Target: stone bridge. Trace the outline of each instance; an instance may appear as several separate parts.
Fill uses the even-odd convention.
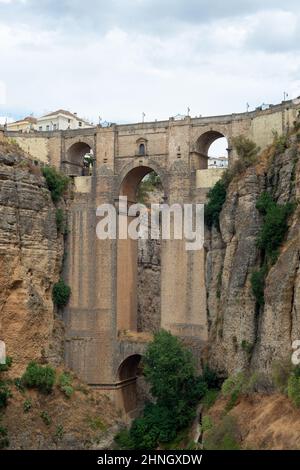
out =
[[[66,250],[65,277],[72,290],[70,302],[64,313],[66,329],[66,364],[89,384],[109,391],[118,403],[123,403],[127,412],[135,407],[134,390],[139,361],[146,343],[127,338],[125,332],[137,332],[137,242],[130,240],[99,240],[96,236],[96,208],[103,203],[117,204],[118,195],[126,195],[131,203],[136,200],[136,190],[143,177],[153,169],[161,178],[164,190],[164,200],[170,203],[205,202],[207,190],[220,176],[218,170],[207,169],[207,154],[209,146],[215,139],[225,136],[228,142],[229,165],[236,157],[232,144],[234,136],[243,135],[253,140],[263,149],[272,142],[274,130],[280,135],[292,126],[300,109],[300,100],[294,100],[273,106],[269,109],[246,113],[202,118],[171,119],[167,121],[122,125],[114,125],[74,131],[21,133],[7,133],[36,159],[55,166],[74,178],[75,196],[70,209],[69,222],[69,233]],[[198,360],[207,338],[206,294],[205,287],[205,250],[186,251],[183,240],[162,241],[161,252],[161,326],[191,343]],[[93,152],[95,159],[92,175],[84,176],[83,157],[87,152]]]

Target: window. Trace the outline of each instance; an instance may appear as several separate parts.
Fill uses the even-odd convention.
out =
[[[48,124],[46,127],[46,131],[49,131],[50,130],[50,126]]]
[[[68,123],[71,123],[71,119],[68,119]]]
[[[53,130],[57,130],[57,124],[53,124]]]
[[[82,122],[79,122],[79,127],[82,127]]]
[[[144,154],[145,156],[145,144],[143,143],[142,142],[139,146],[139,155],[143,156]]]
[[[39,131],[42,131],[43,130],[42,126],[39,126]]]

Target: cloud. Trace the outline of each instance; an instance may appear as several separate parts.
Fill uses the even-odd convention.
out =
[[[4,105],[6,101],[6,88],[4,83],[0,81],[0,105]]]
[[[162,119],[178,113],[185,113],[188,105],[194,114],[217,114],[244,111],[247,100],[253,107],[264,102],[281,101],[284,89],[292,95],[299,94],[300,61],[298,52],[299,20],[297,1],[279,1],[195,0],[112,0],[108,1],[46,0],[0,1],[0,36],[1,78],[7,85],[7,98],[6,111],[17,114],[40,113],[63,107],[97,121],[99,115],[108,120],[121,122],[141,120],[142,111],[146,112],[146,119]]]

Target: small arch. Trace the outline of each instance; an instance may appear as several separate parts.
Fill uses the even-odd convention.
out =
[[[77,142],[70,147],[67,152],[67,160],[64,162],[66,166],[66,171],[69,176],[89,176],[91,168],[94,159],[93,155],[93,151],[89,144],[82,142]]]
[[[228,167],[228,141],[225,135],[218,131],[211,130],[201,134],[196,143],[196,151],[200,157],[200,168],[223,167]]]
[[[121,381],[125,381],[131,379],[136,379],[140,372],[140,366],[141,358],[142,358],[140,354],[135,354],[128,356],[120,365],[118,369],[118,380]]]
[[[138,404],[137,391],[137,379],[141,372],[141,355],[135,354],[128,357],[123,361],[119,367],[118,372],[118,380],[120,384],[121,396],[121,401],[122,407],[126,414],[133,412],[137,409]]]

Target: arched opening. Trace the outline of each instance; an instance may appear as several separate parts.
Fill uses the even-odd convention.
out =
[[[94,156],[92,148],[84,142],[79,142],[72,145],[69,149],[67,153],[67,159],[65,162],[66,167],[66,171],[69,176],[90,176],[94,162]]]
[[[228,165],[228,142],[225,136],[220,132],[211,130],[202,134],[198,139],[196,144],[199,161],[200,169],[213,168],[226,168]]]
[[[160,328],[161,320],[160,298],[161,294],[161,239],[150,239],[150,203],[161,203],[163,199],[163,187],[160,177],[152,168],[145,166],[139,166],[130,171],[123,180],[120,190],[120,196],[127,196],[129,207],[137,201],[147,207],[140,220],[138,239],[118,239],[117,274],[117,324],[119,332],[129,331],[148,332],[154,332]],[[136,218],[130,217],[124,209],[119,214],[119,223],[126,227]]]
[[[138,406],[138,386],[137,382],[138,378],[141,374],[141,370],[140,366],[141,360],[141,356],[137,353],[126,358],[121,364],[118,371],[118,380],[120,384],[121,388],[121,405],[126,414],[127,414],[136,410]]]
[[[208,168],[227,168],[228,166],[228,142],[226,138],[227,137],[220,137],[214,141],[210,146],[208,150]]]

